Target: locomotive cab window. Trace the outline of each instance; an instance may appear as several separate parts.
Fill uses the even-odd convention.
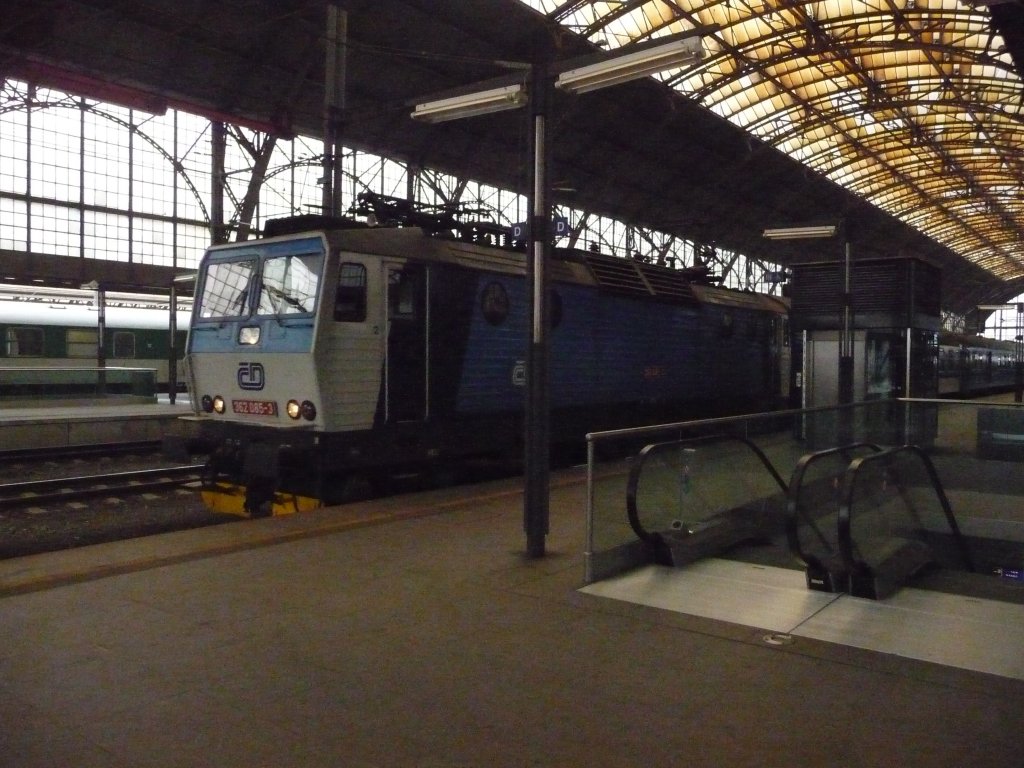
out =
[[[207,267],[197,310],[199,318],[230,317],[249,315],[250,282],[255,269],[255,262],[251,260],[212,263]]]
[[[42,328],[19,327],[6,329],[5,352],[7,357],[42,357],[44,353],[44,337]]]
[[[128,331],[118,331],[113,334],[113,357],[120,359],[134,359],[136,347],[135,344],[135,333]]]
[[[334,320],[341,322],[362,322],[366,320],[367,302],[367,273],[364,265],[352,263],[341,263],[338,285],[336,291],[334,309]]]
[[[321,271],[322,259],[321,254],[302,254],[269,258],[263,263],[257,312],[258,314],[280,316],[312,313],[315,307]]]

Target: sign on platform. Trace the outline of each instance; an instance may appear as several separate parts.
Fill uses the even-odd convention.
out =
[[[569,233],[569,223],[567,217],[557,216],[552,218],[552,234],[554,238],[560,238],[567,237]],[[521,222],[512,225],[512,239],[521,241],[528,239],[530,230],[529,222]]]

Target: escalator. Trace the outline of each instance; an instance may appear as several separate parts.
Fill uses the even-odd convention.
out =
[[[682,566],[703,558],[721,555],[744,543],[769,541],[781,537],[785,529],[785,506],[787,485],[763,451],[747,438],[717,434],[699,438],[647,445],[633,461],[627,487],[627,513],[630,526],[646,547],[651,561],[662,565]]]
[[[805,562],[808,588],[874,599],[886,598],[923,571],[933,567],[972,571],[976,570],[966,538],[961,531],[931,459],[920,448],[910,445],[886,449],[870,444],[859,444],[810,454],[799,461],[788,490],[789,536],[791,548]],[[845,461],[846,465],[840,474],[833,471]]]
[[[788,487],[787,508],[787,536],[790,549],[805,566],[807,586],[812,590],[828,592],[846,592],[848,587],[849,574],[841,554],[836,517],[840,503],[845,474],[852,460],[861,456],[881,452],[883,448],[873,443],[860,442],[817,451],[804,455],[796,464]]]
[[[787,484],[762,449],[744,437],[717,434],[699,438],[647,445],[632,461],[626,492],[626,510],[641,562],[680,567],[705,558],[718,557],[780,568],[803,567],[808,589],[882,600],[913,580],[915,587],[1024,603],[1024,578],[1017,578],[1024,559],[1024,541],[964,535],[930,456],[914,445],[886,448],[874,443],[862,442],[806,454],[798,462]],[[966,518],[973,532],[979,518]],[[995,572],[1004,575],[1001,580],[989,577]]]

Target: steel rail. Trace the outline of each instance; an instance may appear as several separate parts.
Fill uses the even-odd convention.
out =
[[[0,484],[0,509],[5,509],[122,494],[133,494],[178,487],[187,482],[200,479],[202,470],[200,465],[191,464],[169,467],[95,475],[90,475]]]

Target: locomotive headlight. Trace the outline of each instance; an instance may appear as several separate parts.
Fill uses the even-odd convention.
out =
[[[212,405],[213,409],[216,413],[220,414],[224,413],[225,409],[225,402],[223,396],[218,395],[213,398]]]
[[[286,407],[286,411],[289,417],[294,420],[298,420],[300,417],[308,421],[315,420],[317,413],[316,406],[311,401],[306,400],[301,403],[294,399],[287,402]]]
[[[239,329],[238,343],[244,345],[253,345],[258,344],[260,337],[260,326],[244,326]]]
[[[213,411],[213,398],[208,395],[203,395],[201,399],[201,405],[203,412],[209,413]]]

